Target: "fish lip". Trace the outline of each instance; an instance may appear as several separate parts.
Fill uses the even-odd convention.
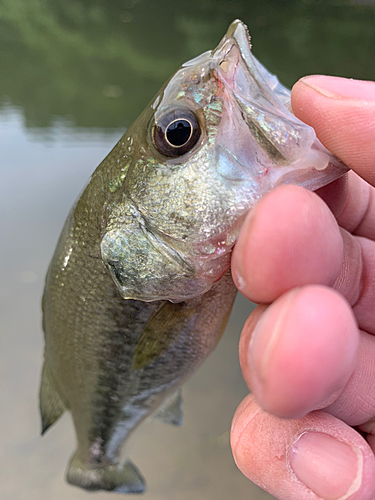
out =
[[[224,59],[234,45],[236,45],[250,72],[251,62],[252,57],[251,50],[252,47],[251,42],[251,38],[247,26],[240,20],[236,18],[230,25],[226,33],[216,48],[212,52],[212,56],[217,59],[219,65],[222,59]]]
[[[241,53],[245,58],[251,56],[251,49],[252,47],[251,42],[251,38],[247,26],[240,20],[236,18],[230,25],[225,36],[229,39],[235,40],[239,48]]]
[[[245,104],[248,104],[248,100],[251,96],[248,93],[250,86],[257,90],[263,101],[262,107],[268,106],[274,110],[284,113],[286,109],[284,105],[280,102],[273,92],[269,85],[265,80],[259,67],[260,64],[252,53],[252,49],[251,38],[247,27],[241,20],[237,19],[232,22],[224,36],[216,48],[212,52],[212,57],[216,61],[219,78],[223,79],[235,96]],[[240,90],[238,86],[238,71],[242,61],[245,72],[246,85],[247,89]],[[225,76],[221,70],[221,65],[228,57],[229,69]],[[230,57],[229,53],[235,46],[238,52],[235,57]]]

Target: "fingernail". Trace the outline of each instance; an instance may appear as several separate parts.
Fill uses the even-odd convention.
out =
[[[363,457],[359,450],[355,451],[347,444],[334,438],[327,434],[316,432],[306,432],[299,437],[294,443],[291,449],[290,456],[290,463],[291,467],[298,479],[317,495],[325,500],[344,500],[354,494],[359,488],[361,484],[362,466]]]
[[[365,101],[375,101],[375,82],[369,81],[359,80],[321,75],[313,75],[302,78],[300,81],[307,86],[329,98]]]

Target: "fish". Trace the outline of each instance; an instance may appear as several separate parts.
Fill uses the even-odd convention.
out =
[[[145,479],[126,453],[126,439],[147,417],[152,416],[172,425],[180,425],[183,419],[181,386],[214,350],[226,326],[236,294],[230,271],[231,254],[246,215],[261,197],[280,184],[296,184],[315,190],[346,174],[347,168],[320,143],[313,129],[293,116],[290,105],[290,91],[253,56],[247,27],[239,20],[235,20],[217,47],[183,64],[162,88],[95,171],[68,215],[47,273],[43,302],[43,323],[45,347],[40,394],[40,406],[43,434],[66,410],[71,412],[78,446],[67,467],[67,482],[87,490],[103,490],[121,493],[142,493],[145,489]]]

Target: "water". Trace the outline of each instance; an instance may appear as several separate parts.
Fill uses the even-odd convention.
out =
[[[77,500],[88,498],[87,493],[66,484],[63,477],[66,463],[74,447],[74,436],[69,414],[40,439],[37,395],[43,350],[40,304],[46,270],[67,212],[93,170],[168,77],[183,62],[215,46],[232,20],[238,16],[248,24],[253,38],[254,52],[288,86],[305,73],[323,73],[375,80],[375,10],[373,1],[253,1],[191,0],[187,2],[118,0],[3,0],[0,4],[0,193],[1,223],[0,233],[1,389],[0,494],[2,500]],[[238,337],[243,323],[252,306],[240,297],[220,347],[184,387],[185,425],[177,429],[154,421],[144,425],[130,443],[132,458],[146,476],[149,486],[146,500],[211,500],[272,499],[250,483],[236,470],[229,448],[229,427],[235,408],[248,391],[241,377],[237,356]],[[110,499],[109,493],[98,493],[96,499]]]

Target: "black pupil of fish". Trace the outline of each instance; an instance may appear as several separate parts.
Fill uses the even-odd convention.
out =
[[[172,146],[176,147],[180,147],[187,143],[191,136],[192,132],[192,126],[190,122],[184,119],[179,119],[181,120],[176,120],[169,125],[166,131],[166,137],[168,141]]]

